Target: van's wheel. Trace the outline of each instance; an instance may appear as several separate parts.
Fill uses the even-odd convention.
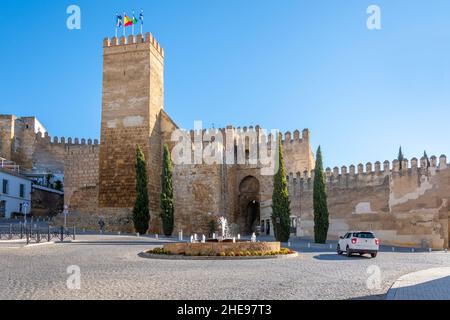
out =
[[[350,250],[349,246],[347,246],[346,251],[346,253],[347,257],[351,257],[352,255],[351,251]]]
[[[338,243],[337,249],[337,253],[338,255],[342,255],[344,253],[340,250],[340,246]]]
[[[371,257],[374,258],[378,257],[377,256],[377,253],[375,252],[376,253],[371,253]]]

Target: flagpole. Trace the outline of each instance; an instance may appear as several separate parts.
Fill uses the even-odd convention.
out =
[[[134,25],[135,17],[135,13],[133,10],[133,15],[132,20],[133,18],[132,27],[132,33],[134,37]]]
[[[124,11],[123,20],[123,36],[126,37],[126,31],[125,20],[126,14]]]

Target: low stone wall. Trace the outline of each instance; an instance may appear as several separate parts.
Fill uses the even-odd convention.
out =
[[[246,251],[255,251],[259,252],[266,253],[273,251],[277,252],[281,250],[281,242],[245,242],[229,243],[225,242],[219,243],[214,242],[212,243],[173,243],[164,245],[164,249],[174,254],[178,255],[182,254],[191,255],[217,255],[221,253],[227,254],[232,252],[236,253]]]

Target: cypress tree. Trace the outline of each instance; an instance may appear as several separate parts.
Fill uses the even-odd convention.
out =
[[[164,146],[163,162],[161,178],[161,211],[160,215],[162,222],[163,227],[163,231],[166,236],[170,236],[173,234],[174,226],[174,215],[173,192],[173,183],[172,179],[173,175],[173,169],[172,162],[169,150],[169,148],[166,143]]]
[[[290,204],[287,180],[285,173],[282,144],[281,143],[281,135],[279,136],[278,151],[279,157],[278,159],[279,163],[278,170],[274,177],[274,186],[272,200],[272,223],[273,223],[276,240],[282,242],[288,242],[290,235]]]
[[[313,196],[314,216],[314,222],[315,242],[323,244],[326,243],[329,226],[329,215],[327,201],[327,197],[323,164],[322,158],[321,147],[319,146],[316,157],[315,173],[314,184]]]
[[[144,154],[140,146],[136,146],[136,163],[135,167],[136,173],[136,198],[135,205],[133,211],[133,218],[134,226],[135,230],[141,234],[146,234],[149,227],[150,216],[149,209],[148,184],[148,178],[147,173],[146,162]]]
[[[431,165],[430,160],[429,162],[429,158],[426,151],[424,151],[424,158],[426,158],[427,163],[427,167],[428,169]]]
[[[403,156],[401,145],[400,147],[398,157],[399,165],[400,170],[402,170],[403,161],[404,159],[404,154]]]

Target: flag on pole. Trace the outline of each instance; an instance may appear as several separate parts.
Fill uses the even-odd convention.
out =
[[[141,12],[139,16],[139,21],[142,23],[140,24],[144,24],[144,12],[142,9]]]
[[[121,15],[117,14],[116,15],[116,28],[118,28],[122,26],[123,21],[123,17]]]
[[[139,16],[139,19],[141,23],[140,28],[141,34],[143,34],[143,30],[144,18],[144,12],[142,9]]]
[[[116,14],[116,30],[115,35],[117,39],[118,35],[118,28],[122,26],[123,22],[123,17],[117,13]]]
[[[132,25],[132,20],[126,15],[125,14],[124,21],[124,26],[127,27]]]
[[[137,19],[136,19],[134,11],[133,10],[132,25],[132,33],[134,36],[134,25],[137,23]]]

